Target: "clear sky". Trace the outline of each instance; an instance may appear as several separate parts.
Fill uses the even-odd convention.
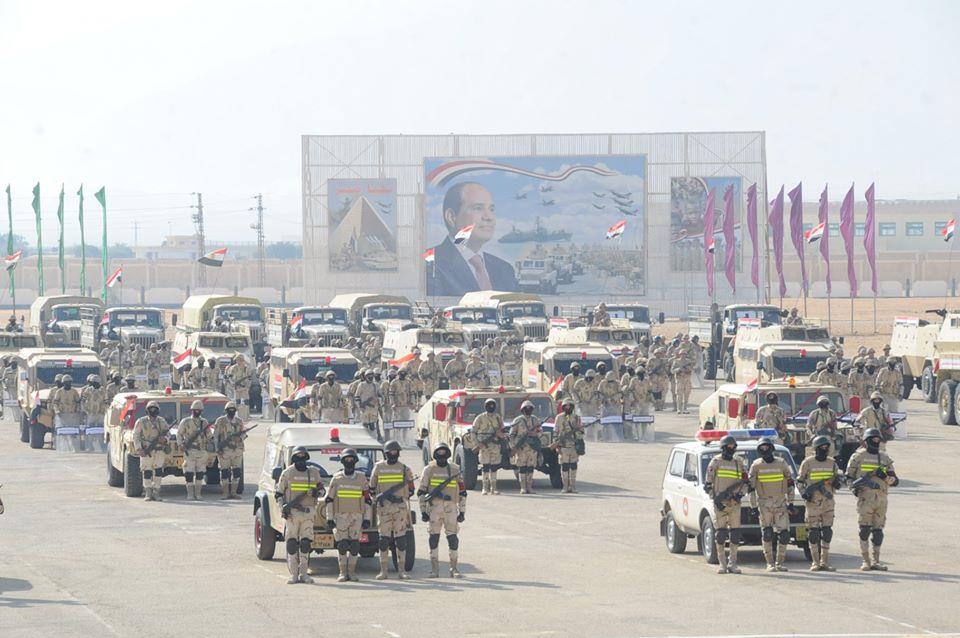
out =
[[[139,243],[154,243],[167,232],[191,234],[191,191],[203,191],[209,237],[253,241],[251,195],[264,192],[268,241],[300,237],[300,138],[301,134],[598,132],[767,130],[770,186],[804,180],[806,197],[814,199],[827,181],[835,198],[853,180],[864,187],[875,179],[879,198],[952,199],[958,197],[960,76],[960,1],[756,2],[477,1],[203,2],[45,2],[1,0],[0,13],[0,188],[12,183],[16,231],[33,238],[30,190],[39,179],[42,186],[46,244],[55,236],[57,192],[66,182],[68,215],[75,219],[77,187],[85,183],[88,211],[98,209],[91,193],[106,183],[111,211],[111,240],[134,243],[134,221],[139,222]],[[79,237],[72,223],[67,240]]]

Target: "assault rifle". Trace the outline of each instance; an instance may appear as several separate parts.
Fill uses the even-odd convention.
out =
[[[240,431],[232,433],[226,437],[224,439],[217,447],[217,452],[222,453],[225,448],[233,439],[238,438],[245,435],[245,434],[259,426],[259,424],[257,424],[245,429],[241,429]]]
[[[450,476],[430,491],[425,497],[425,502],[429,505],[433,499],[439,497],[444,489],[455,479],[459,477],[461,473],[457,473]],[[444,498],[443,500],[448,500],[448,498]]]
[[[801,496],[806,501],[812,501],[815,494],[819,491],[827,500],[833,500],[834,496],[826,487],[828,480],[824,479],[810,484],[802,491]]]
[[[181,448],[184,452],[187,452],[192,444],[203,434],[209,426],[209,423],[199,428],[197,432],[188,439],[182,443]]]
[[[153,452],[160,443],[162,439],[165,439],[168,434],[171,427],[173,427],[168,425],[165,429],[162,427],[160,433],[153,439],[149,442],[147,446],[141,449],[141,453],[143,456],[147,456]]]
[[[748,485],[748,482],[744,480],[740,480],[722,491],[714,495],[713,500],[717,512],[727,509],[723,502],[732,499],[738,499],[743,497],[742,489]]]
[[[406,481],[402,481],[387,489],[376,497],[376,503],[378,506],[382,506],[384,501],[391,503],[400,503],[404,500],[402,498],[393,496],[394,492],[407,485]]]
[[[873,478],[885,478],[887,475],[887,469],[885,466],[881,466],[867,474],[863,475],[851,483],[850,487],[854,494],[858,495],[860,491],[866,488],[873,489],[880,489],[880,485],[873,480]]]
[[[304,510],[298,506],[301,499],[302,499],[309,494],[315,496],[323,495],[320,488],[315,487],[302,492],[295,497],[288,503],[283,503],[281,506],[281,512],[284,507],[289,507],[291,510],[296,509]]]

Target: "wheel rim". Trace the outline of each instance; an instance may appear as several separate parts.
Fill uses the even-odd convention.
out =
[[[950,412],[948,410],[949,404],[949,398],[947,392],[941,392],[940,394],[939,407],[942,415],[946,415]]]
[[[714,533],[712,526],[706,526],[703,531],[703,540],[704,552],[706,556],[710,556],[713,551],[714,541],[713,537]]]
[[[261,545],[262,531],[262,526],[261,521],[258,515],[255,521],[255,546],[259,549]]]
[[[667,542],[670,548],[675,547],[676,543],[676,527],[675,522],[671,516],[667,522]]]

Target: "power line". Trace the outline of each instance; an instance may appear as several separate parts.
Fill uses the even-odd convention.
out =
[[[266,287],[265,258],[264,235],[263,218],[264,220],[264,209],[262,206],[262,193],[256,196],[257,202],[257,222],[250,226],[257,232],[258,260],[258,267],[259,283],[260,287]]]

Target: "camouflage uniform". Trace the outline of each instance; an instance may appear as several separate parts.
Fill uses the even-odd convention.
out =
[[[309,557],[312,550],[315,520],[317,512],[318,498],[324,494],[324,490],[320,471],[317,467],[306,466],[304,470],[298,470],[292,462],[281,474],[276,485],[276,493],[277,503],[282,512],[286,504],[292,504],[287,516],[283,517],[284,540],[287,552],[287,563],[291,578],[288,583],[292,584],[298,582],[311,583],[312,579],[308,576]]]
[[[202,478],[205,474],[207,466],[207,449],[209,442],[209,422],[201,415],[198,419],[191,414],[181,420],[178,426],[177,437],[178,444],[184,456],[182,465],[186,486],[187,500],[202,500]],[[197,406],[202,410],[203,406],[201,401],[195,401],[191,409]]]
[[[792,504],[793,492],[791,483],[792,473],[789,465],[782,459],[774,457],[773,462],[768,463],[761,458],[756,459],[750,466],[749,475],[750,484],[753,489],[750,496],[751,506],[759,510],[763,549],[768,571],[787,571],[783,565],[789,540],[790,528],[788,505]],[[775,560],[773,550],[773,538],[775,532],[779,541]]]
[[[651,389],[655,410],[660,411],[665,408],[666,391],[668,386],[668,382],[667,377],[669,369],[669,363],[664,357],[665,349],[661,348],[655,351],[653,357],[649,359],[647,366],[648,374],[650,378],[651,385]]]
[[[417,492],[419,497],[421,516],[428,525],[431,570],[430,577],[439,576],[439,542],[441,531],[446,534],[449,551],[450,573],[452,577],[459,577],[458,564],[459,524],[464,520],[467,494],[465,486],[461,478],[457,477],[462,468],[451,462],[442,467],[434,460],[424,468]],[[439,490],[439,494],[428,501],[428,498],[434,490]],[[441,444],[448,452],[449,448]]]
[[[229,381],[230,394],[229,397],[235,401],[246,401],[249,397],[249,387],[252,374],[251,370],[246,364],[245,358],[241,356],[235,359],[236,362],[227,368],[226,376]]]
[[[369,484],[372,495],[376,499],[378,524],[380,572],[377,577],[378,580],[386,579],[388,566],[390,559],[390,547],[391,541],[395,544],[397,555],[397,566],[401,580],[406,578],[405,568],[406,540],[407,532],[411,524],[411,513],[409,501],[415,490],[413,473],[410,468],[398,460],[392,464],[387,460],[382,460],[374,465]],[[407,487],[398,487],[387,495],[387,491],[400,484]]]
[[[377,423],[379,419],[381,407],[380,395],[379,390],[374,380],[374,376],[372,372],[368,371],[364,380],[357,385],[354,397],[356,404],[355,414],[359,415],[359,420],[363,424],[376,435],[378,431]]]
[[[577,445],[578,441],[582,442],[584,438],[584,429],[580,417],[573,413],[562,412],[556,417],[553,435],[555,448],[556,448],[560,465],[563,484],[563,491],[567,493],[576,493],[576,480],[578,468],[579,455],[577,451]],[[572,400],[568,399],[563,403],[572,405]]]
[[[585,419],[589,419],[588,424],[596,420],[600,410],[599,402],[598,385],[596,379],[596,373],[592,370],[588,370],[585,376],[574,383],[573,396],[578,414]]]
[[[832,528],[835,512],[835,500],[834,496],[839,485],[839,469],[834,459],[828,455],[826,459],[821,461],[814,456],[809,456],[801,463],[797,481],[800,490],[805,490],[812,485],[822,482],[822,490],[814,490],[805,507],[805,521],[807,526],[812,560],[811,571],[834,571],[829,565],[829,550],[833,532]]]
[[[243,457],[245,436],[242,419],[235,415],[232,419],[225,413],[214,422],[213,441],[213,446],[217,454],[219,467],[221,475],[221,487],[224,499],[239,499],[239,489],[243,476]],[[234,404],[228,402],[227,409]]]
[[[775,429],[782,442],[788,442],[789,438],[786,423],[786,415],[783,410],[778,404],[771,404],[769,403],[759,409],[756,414],[755,427],[761,429]]]
[[[466,387],[477,388],[481,388],[490,387],[490,382],[487,373],[487,367],[482,359],[479,350],[472,350],[469,360],[464,370],[464,376],[466,380]]]
[[[692,388],[691,376],[693,367],[691,362],[685,351],[681,349],[676,353],[671,366],[671,372],[673,376],[675,388],[674,393],[677,414],[689,414],[688,407],[688,403]]]
[[[512,455],[512,463],[517,469],[519,475],[520,489],[521,494],[533,494],[533,472],[537,465],[540,428],[540,422],[535,415],[527,416],[521,413],[513,420],[510,431],[509,438]],[[537,443],[532,442],[535,438]]]
[[[448,380],[450,389],[461,389],[465,387],[466,382],[465,375],[466,365],[463,359],[463,352],[458,350],[452,360],[447,363],[444,369],[444,375]]]
[[[330,423],[340,423],[345,421],[347,417],[347,407],[346,402],[341,384],[332,377],[328,376],[324,382],[315,384],[312,391],[312,398],[317,408],[319,416],[319,422]]]
[[[884,404],[891,412],[898,412],[903,382],[903,375],[901,371],[895,367],[891,367],[888,365],[877,373],[875,381],[875,387],[881,394],[883,398]]]
[[[811,411],[808,417],[806,427],[808,434],[808,438],[811,442],[816,436],[821,435],[827,436],[831,442],[829,456],[833,457],[836,452],[835,443],[837,431],[837,415],[828,405],[825,409],[820,407]],[[812,453],[811,449],[807,449],[809,455]]]
[[[359,556],[361,530],[366,528],[363,523],[369,525],[372,503],[367,479],[362,471],[356,470],[349,475],[342,470],[335,473],[330,483],[325,500],[328,504],[326,517],[332,522],[340,570],[338,581],[356,580],[356,566]]]
[[[849,483],[865,476],[871,476],[870,481],[856,492],[860,545],[863,562],[861,570],[875,570],[886,571],[886,566],[880,563],[880,550],[884,536],[883,529],[885,525],[887,510],[887,503],[889,488],[898,484],[900,480],[896,475],[892,459],[883,451],[870,452],[865,448],[860,448],[851,456],[846,469],[846,476]],[[873,543],[873,551],[871,557],[870,546],[871,539]]]
[[[163,470],[168,446],[165,435],[169,428],[165,419],[159,413],[156,417],[146,416],[141,417],[135,422],[132,434],[133,452],[140,457],[140,467],[142,474],[145,500],[160,500],[160,490]],[[150,452],[146,453],[146,449],[154,440],[158,441]],[[156,402],[147,402],[148,411],[151,403]]]
[[[442,370],[433,352],[428,352],[426,360],[421,361],[418,372],[422,384],[424,397],[428,400],[439,387],[439,379],[442,374]]]
[[[501,415],[496,412],[491,413],[484,411],[475,418],[471,431],[476,436],[477,444],[474,449],[477,453],[479,462],[482,467],[482,494],[499,494],[496,474],[502,462],[502,442],[505,437],[504,425]]]
[[[865,361],[861,358],[856,358],[854,362],[855,369],[848,374],[847,381],[847,396],[858,396],[864,406],[869,401],[869,388],[871,381],[864,369]]]
[[[723,509],[715,508],[716,547],[721,567],[720,572],[741,573],[737,567],[737,556],[740,539],[741,511],[741,500],[747,488],[746,484],[748,477],[745,462],[741,456],[734,456],[728,460],[718,454],[713,457],[708,465],[705,477],[705,487],[711,499],[740,483],[745,483],[739,492],[734,492],[731,497],[722,501]],[[726,553],[726,543],[729,539],[729,562]]]

